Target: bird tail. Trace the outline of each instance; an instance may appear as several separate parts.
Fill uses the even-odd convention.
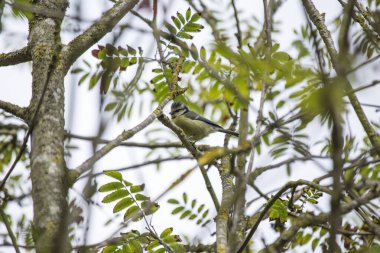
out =
[[[231,135],[238,137],[239,135],[239,133],[226,129],[222,128],[217,128],[219,129],[215,129],[219,132],[221,132]]]

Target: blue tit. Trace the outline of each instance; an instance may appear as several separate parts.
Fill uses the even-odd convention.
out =
[[[171,107],[171,111],[170,113],[172,117],[172,121],[179,127],[183,130],[189,141],[195,142],[207,136],[211,133],[218,132],[222,132],[231,135],[235,136],[239,136],[239,134],[233,131],[225,129],[217,124],[201,116],[194,112],[189,110],[187,106],[180,102],[174,102]]]

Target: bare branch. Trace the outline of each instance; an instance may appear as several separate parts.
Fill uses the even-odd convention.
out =
[[[20,251],[19,247],[17,243],[17,239],[11,227],[11,223],[9,222],[8,218],[5,213],[3,208],[5,207],[1,206],[0,209],[0,216],[2,220],[3,224],[4,223],[10,237],[12,241],[12,244],[14,248],[16,253],[20,253]]]
[[[26,62],[31,61],[32,57],[28,46],[18,50],[7,53],[0,53],[0,66],[4,66],[15,65],[17,64]]]
[[[67,46],[63,48],[64,64],[65,68],[68,69],[76,59],[80,56],[93,45],[97,42],[109,32],[111,32],[115,25],[137,4],[139,0],[124,0],[122,1],[118,1],[113,7],[103,14],[101,18],[80,35],[70,42]]]
[[[174,156],[176,157],[160,158],[156,159],[133,165],[125,167],[118,169],[111,169],[109,170],[116,171],[123,171],[140,168],[148,165],[162,163],[160,162],[175,161],[193,159],[193,157],[191,156]],[[92,177],[96,177],[105,174],[102,172],[100,173],[95,173],[90,176]],[[83,178],[87,176],[88,175],[83,175],[79,177],[78,180]]]
[[[152,149],[161,148],[184,148],[182,144],[180,143],[146,143],[128,142],[124,142],[119,145],[119,146],[130,147],[135,147]],[[82,140],[90,141],[95,143],[98,144],[106,144],[112,141],[100,138],[96,136],[82,136],[77,134],[67,133],[66,132],[65,136],[70,139],[71,138]]]
[[[25,121],[27,120],[26,118],[27,108],[17,106],[17,105],[4,101],[0,100],[0,109],[4,110],[4,111],[9,113]]]

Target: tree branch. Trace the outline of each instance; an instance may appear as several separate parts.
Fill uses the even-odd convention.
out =
[[[118,146],[131,147],[146,148],[150,149],[163,148],[183,148],[183,145],[180,143],[147,143],[127,142],[123,142]],[[82,136],[77,134],[67,133],[66,132],[65,136],[70,139],[72,138],[82,140],[89,141],[93,142],[97,144],[106,144],[112,141],[100,138],[96,136]]]
[[[242,253],[257,229],[259,225],[265,216],[266,214],[275,202],[275,201],[281,197],[283,193],[285,193],[288,189],[293,188],[299,185],[308,185],[314,188],[322,191],[331,194],[331,191],[324,187],[323,186],[323,190],[320,185],[315,183],[304,180],[300,180],[296,181],[291,181],[289,182],[278,191],[270,200],[265,206],[263,211],[261,211],[255,223],[248,234],[243,243],[237,252],[238,253]]]
[[[353,90],[352,86],[348,80],[346,75],[346,71],[342,68],[340,60],[336,50],[330,33],[325,24],[322,16],[319,12],[315,7],[311,0],[302,0],[303,4],[308,15],[310,19],[317,28],[322,39],[325,44],[327,50],[331,60],[333,67],[338,75],[342,80],[347,90],[349,99],[352,106],[363,127],[369,138],[371,143],[375,148],[378,155],[380,155],[380,138],[372,126],[362,108],[359,101],[354,93],[349,91]]]
[[[26,116],[27,110],[27,108],[17,106],[17,105],[4,101],[0,100],[0,109],[4,110],[4,111],[9,113],[25,121],[27,120]]]
[[[0,209],[0,216],[2,220],[5,225],[9,235],[12,241],[12,244],[14,248],[16,253],[20,253],[20,250],[17,243],[17,239],[11,227],[11,225],[4,211],[3,206],[1,206]]]
[[[193,156],[193,157],[197,159],[201,157],[201,153],[187,140],[185,135],[181,129],[172,123],[168,117],[163,114],[161,114],[158,118],[159,121],[166,126],[172,130],[179,138],[185,147]],[[198,164],[200,168],[201,172],[207,188],[214,203],[216,210],[219,210],[220,206],[215,192],[213,188],[210,180],[207,174],[207,172],[203,164],[200,164],[198,159]]]
[[[152,123],[156,118],[162,114],[162,110],[167,103],[172,100],[177,96],[185,92],[186,89],[179,88],[172,91],[164,100],[161,104],[159,104],[155,110],[139,124],[132,128],[126,131],[123,131],[120,135],[97,151],[96,150],[95,154],[79,166],[69,172],[69,183],[71,184],[75,182],[78,178],[81,175],[88,170],[100,159],[108,153],[113,149],[121,144],[125,140],[129,139]]]
[[[269,250],[274,250],[274,252],[279,252],[287,242],[291,241],[298,232],[300,228],[305,227],[312,225],[317,225],[325,223],[328,221],[330,214],[328,213],[322,213],[318,215],[306,213],[306,214],[302,215],[297,218],[297,222],[294,222],[290,228],[282,232],[280,236],[273,244],[269,245],[267,249],[271,252],[273,252]],[[373,199],[380,197],[380,184],[378,183],[376,187],[374,187],[372,191],[370,191],[365,195],[360,196],[360,197],[344,205],[342,205],[340,211],[342,214],[346,214],[359,207],[362,205],[367,203]]]
[[[63,48],[64,63],[64,67],[68,69],[76,59],[80,57],[84,52],[97,42],[109,32],[111,32],[115,25],[137,4],[139,0],[119,0],[113,7],[103,14],[101,18],[80,35],[71,41],[67,46]]]
[[[0,53],[0,66],[4,66],[15,65],[17,64],[26,62],[31,61],[32,57],[28,46],[18,50],[7,53]]]
[[[108,170],[117,171],[124,171],[128,170],[135,169],[149,165],[153,164],[157,164],[162,162],[173,161],[186,160],[193,159],[193,157],[191,156],[174,156],[176,157],[160,158],[156,159],[133,165],[125,167],[118,169],[110,169]],[[96,177],[105,174],[102,172],[98,173],[95,173],[90,176],[92,177]],[[83,175],[79,177],[78,180],[83,178],[87,176],[88,175]]]

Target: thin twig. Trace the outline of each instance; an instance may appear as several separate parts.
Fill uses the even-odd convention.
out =
[[[254,234],[262,220],[266,214],[275,202],[278,199],[289,189],[301,185],[307,185],[312,186],[312,187],[317,189],[321,189],[321,186],[315,183],[304,180],[300,180],[296,181],[291,181],[289,182],[284,186],[272,197],[271,198],[269,202],[267,202],[263,210],[258,217],[255,223],[246,237],[243,243],[240,247],[237,253],[242,253],[245,248]],[[325,191],[329,191],[331,195],[331,190],[324,189]]]
[[[151,143],[153,144],[146,143],[128,142],[124,142],[119,145],[119,146],[130,147],[135,147],[152,149],[161,148],[184,148],[182,144],[180,143]],[[71,133],[67,133],[64,135],[68,138],[72,138],[82,140],[90,141],[96,143],[106,144],[110,142],[111,142],[111,140],[103,139],[96,136],[84,136],[76,134]]]
[[[239,15],[235,4],[235,0],[231,0],[231,3],[233,8],[235,21],[236,23],[237,33],[235,33],[236,39],[237,37],[238,44],[238,48],[241,48],[242,46],[242,35],[240,27]]]
[[[5,226],[11,239],[13,247],[14,247],[16,253],[20,253],[20,250],[18,246],[16,237],[11,227],[11,225],[4,211],[3,207],[4,206],[0,207],[0,215]]]
[[[119,172],[128,170],[135,169],[146,166],[146,165],[157,164],[162,162],[173,161],[186,160],[193,159],[193,157],[191,156],[174,156],[176,157],[160,158],[156,159],[133,165],[132,165],[117,169],[111,169],[109,170],[115,171],[119,171]],[[98,173],[95,173],[91,176],[94,177],[104,175],[103,171]],[[78,180],[87,177],[87,175],[83,175],[78,178]]]

